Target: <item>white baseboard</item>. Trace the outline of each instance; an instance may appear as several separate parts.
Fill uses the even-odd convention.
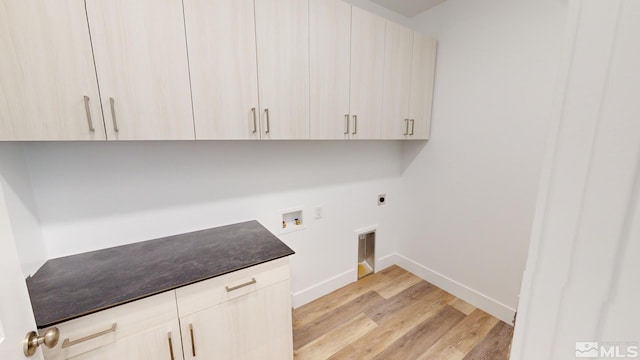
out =
[[[420,277],[426,281],[469,303],[474,306],[511,325],[516,311],[514,309],[494,299],[464,285],[435,271],[424,266],[400,254],[393,254],[395,264],[412,273]]]
[[[376,272],[377,272],[384,269],[397,263],[396,255],[395,253],[393,254],[387,255],[376,260],[377,261],[375,265]]]
[[[329,293],[347,285],[357,280],[357,276],[356,269],[354,268],[307,288],[293,294],[292,303],[293,307],[297,308],[321,297]]]
[[[399,254],[395,253],[377,259],[376,268],[376,272],[393,265],[397,265],[436,286],[484,311],[511,325],[516,310],[508,306],[437,272],[424,266],[409,258]],[[353,282],[357,280],[357,275],[355,268],[293,294],[293,307],[297,308]]]
[[[297,308],[304,305],[325,295],[349,284],[357,280],[357,276],[356,269],[354,268],[317,284],[297,292],[292,295],[292,304],[294,308]],[[375,264],[376,272],[395,264],[395,254],[391,254],[378,259]]]

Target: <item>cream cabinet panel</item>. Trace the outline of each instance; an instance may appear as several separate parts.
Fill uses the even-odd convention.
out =
[[[292,0],[260,0],[255,2],[259,91],[260,103],[261,137],[265,139],[309,139],[309,13],[308,1]]]
[[[410,97],[409,118],[412,120],[410,132],[413,139],[429,139],[432,107],[437,45],[437,41],[430,37],[419,33],[415,33],[414,38],[412,66],[412,76]]]
[[[350,108],[351,120],[351,137],[355,139],[376,139],[380,138],[382,114],[384,59],[385,49],[385,31],[386,21],[382,18],[353,6],[352,11],[351,54]]]
[[[0,9],[0,85],[0,140],[105,140],[104,123],[102,117],[98,89],[84,4],[83,0],[39,1],[3,0]]]
[[[409,108],[412,72],[412,56],[414,44],[414,31],[405,27],[391,22],[386,23],[383,99],[382,138],[387,139],[402,139],[410,136],[412,123],[408,116]]]
[[[53,349],[43,348],[45,360],[90,359],[166,359],[171,360],[170,346],[176,359],[182,359],[180,333],[176,312],[175,293],[171,291],[109,309],[56,325],[60,332],[60,341]],[[169,341],[171,335],[171,346]]]
[[[253,0],[184,0],[185,18],[193,99],[196,139],[260,139],[257,72],[255,21]]]
[[[291,324],[291,310],[289,284],[287,280],[246,294],[180,319],[186,359],[254,360],[271,359],[285,360],[293,358],[293,350]]]
[[[194,132],[182,0],[86,0],[87,13],[93,46],[108,139],[113,140],[148,140],[195,139]]]
[[[349,35],[351,31],[351,5],[339,0],[310,0],[310,93],[310,133],[312,139],[348,139],[350,132],[349,102],[350,80],[351,40]]]
[[[126,338],[121,339],[114,343],[80,355],[68,360],[139,360],[143,359],[166,360],[184,360],[182,349],[179,324],[178,319],[166,324]]]
[[[176,295],[179,317],[189,315],[240,296],[289,279],[290,274],[288,258],[282,258],[237,271],[177,289]],[[249,284],[232,291],[227,291],[227,287],[235,287],[240,284]]]

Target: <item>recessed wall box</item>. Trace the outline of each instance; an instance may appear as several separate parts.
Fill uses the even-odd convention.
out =
[[[302,208],[291,208],[293,209],[281,210],[281,220],[282,222],[280,234],[283,234],[300,230],[306,229],[304,218],[304,213]]]

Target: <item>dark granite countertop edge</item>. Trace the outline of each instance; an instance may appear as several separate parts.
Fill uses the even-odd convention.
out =
[[[204,281],[208,280],[247,268],[283,258],[295,254],[294,250],[280,256],[279,256],[252,263],[244,264],[242,266],[235,268],[216,274],[202,278],[192,280],[163,289],[150,292],[144,295],[135,297],[88,311],[47,323],[38,323],[36,318],[36,325],[38,329],[43,329],[60,324],[61,323],[79,318],[116,307],[147,298],[180,288]]]

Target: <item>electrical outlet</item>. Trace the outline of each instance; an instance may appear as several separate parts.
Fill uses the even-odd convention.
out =
[[[386,203],[386,194],[382,194],[378,195],[378,206],[385,205]]]

